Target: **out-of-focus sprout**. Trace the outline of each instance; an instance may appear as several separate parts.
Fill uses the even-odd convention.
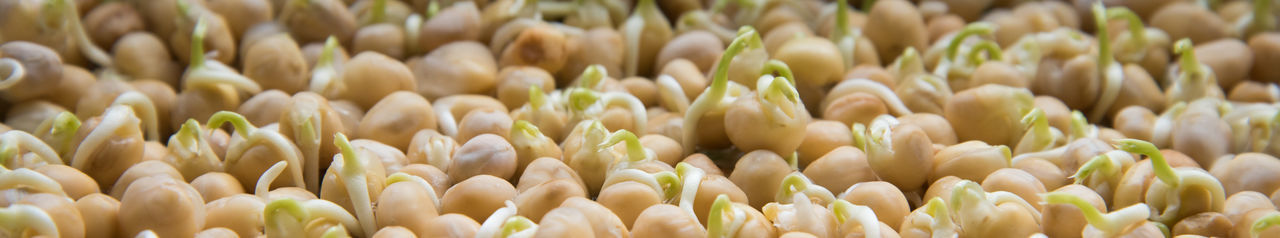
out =
[[[1116,62],[1111,44],[1111,39],[1109,35],[1106,9],[1101,2],[1096,2],[1092,8],[1092,14],[1098,30],[1095,34],[1098,42],[1097,69],[1102,80],[1101,90],[1095,103],[1088,114],[1088,118],[1092,121],[1097,122],[1102,120],[1106,113],[1110,108],[1119,94],[1124,78],[1124,74],[1121,65]]]
[[[955,90],[963,90],[975,85],[970,85],[970,76],[977,67],[982,63],[980,58],[975,57],[980,52],[992,52],[988,57],[998,59],[1002,56],[998,47],[992,41],[979,39],[976,43],[967,44],[970,36],[980,37],[991,35],[995,28],[991,23],[978,22],[967,25],[956,33],[945,45],[943,56],[934,68],[933,74],[945,78],[949,86]],[[960,57],[962,54],[967,57]]]
[[[1152,76],[1157,79],[1164,78],[1169,54],[1164,48],[1169,47],[1170,41],[1168,34],[1161,30],[1154,28],[1145,28],[1141,18],[1127,7],[1113,7],[1106,9],[1106,19],[1111,20],[1118,19],[1127,22],[1127,30],[1113,37],[1115,57],[1118,61],[1124,64],[1136,65],[1144,69]]]
[[[1277,26],[1276,19],[1273,14],[1273,0],[1253,0],[1252,5],[1251,12],[1237,19],[1234,26],[1237,34],[1243,39],[1249,39],[1253,36],[1262,33],[1275,30]]]
[[[923,61],[915,48],[908,48],[887,68],[890,74],[895,77],[896,84],[893,88],[897,98],[904,99],[903,103],[910,111],[943,114],[945,104],[952,98],[953,91],[946,79],[926,71]],[[888,98],[881,96],[882,100]]]
[[[1179,40],[1174,44],[1173,51],[1179,54],[1178,64],[1179,70],[1175,78],[1173,78],[1165,92],[1167,105],[1173,105],[1182,102],[1189,103],[1201,98],[1209,98],[1224,99],[1223,91],[1219,86],[1216,76],[1211,68],[1206,65],[1199,62],[1195,55],[1191,40],[1185,38]]]
[[[662,45],[666,44],[672,37],[671,25],[658,7],[655,0],[639,0],[634,8],[634,12],[619,26],[629,53],[624,60],[624,75],[631,76],[651,75],[654,70],[654,61]]]

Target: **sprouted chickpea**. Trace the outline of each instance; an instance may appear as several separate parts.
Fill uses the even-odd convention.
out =
[[[143,177],[129,185],[120,201],[119,214],[120,227],[119,234],[135,234],[144,230],[149,230],[167,236],[191,236],[200,231],[206,220],[206,213],[203,199],[191,186],[180,180],[162,176]],[[164,210],[150,209],[154,206],[163,206],[169,208]]]
[[[1046,194],[1044,200],[1049,204],[1064,204],[1074,206],[1082,212],[1088,224],[1080,234],[1085,237],[1160,236],[1164,236],[1156,223],[1147,221],[1150,211],[1146,204],[1137,204],[1105,213],[1095,207],[1085,199],[1069,193],[1059,191]]]
[[[715,122],[717,118],[713,113],[718,111],[725,110],[732,101],[732,96],[730,95],[729,72],[736,57],[745,50],[754,49],[758,50],[762,47],[758,32],[748,27],[744,27],[739,34],[728,47],[718,62],[709,87],[692,102],[685,113],[683,125],[683,138],[681,142],[686,154],[690,154],[699,146],[707,143],[703,137],[708,134],[706,130],[699,133],[699,128],[703,128],[703,121],[708,120]],[[711,117],[704,118],[708,114],[712,114]],[[713,138],[718,137],[719,132],[715,134]]]
[[[824,237],[835,235],[837,227],[836,220],[830,210],[826,209],[824,204],[829,204],[836,200],[830,191],[812,183],[800,173],[796,172],[784,178],[776,196],[776,202],[772,202],[766,205],[761,209],[765,216],[777,226],[780,233],[800,231]]]
[[[1152,216],[1153,220],[1169,225],[1175,223],[1185,217],[1206,211],[1221,212],[1224,205],[1225,197],[1222,185],[1219,181],[1205,171],[1185,168],[1175,169],[1169,165],[1164,156],[1150,143],[1144,141],[1130,140],[1119,140],[1116,148],[1132,153],[1142,154],[1151,158],[1154,171],[1158,180],[1154,181],[1147,190],[1145,202],[1158,212]]]
[[[854,135],[854,145],[867,153],[867,160],[871,167],[882,180],[892,183],[903,191],[916,192],[924,187],[933,169],[933,163],[929,162],[934,154],[933,144],[923,130],[913,125],[901,124],[894,117],[883,115],[874,119],[870,126],[855,124],[852,128]],[[908,164],[914,164],[914,166],[904,166]]]
[[[403,173],[394,173],[387,177],[387,184],[378,200],[378,204],[374,213],[379,227],[383,228],[397,226],[405,227],[417,234],[425,234],[428,230],[429,221],[437,216],[440,208],[440,202],[434,188],[425,180],[419,177]]]
[[[956,221],[965,235],[986,236],[1023,236],[1038,232],[1041,226],[1041,216],[1040,211],[1026,201],[1014,194],[1002,191],[986,192],[975,182],[964,180],[957,183],[953,189],[949,203],[951,210],[955,213]]]
[[[805,126],[812,120],[805,105],[802,101],[793,80],[785,77],[776,77],[765,75],[757,83],[757,92],[749,92],[739,97],[725,111],[725,121],[726,133],[733,144],[741,150],[748,151],[761,149],[770,150],[781,155],[790,155],[799,147],[804,138]]]
[[[80,141],[70,162],[72,166],[82,171],[88,171],[89,175],[99,182],[99,186],[102,191],[107,191],[114,186],[116,180],[127,168],[140,161],[143,150],[143,139],[140,120],[129,106],[110,106],[100,119],[95,119],[81,127],[76,140]]]
[[[258,128],[251,124],[241,115],[226,111],[213,114],[204,130],[211,130],[222,127],[223,123],[229,123],[235,128],[236,143],[230,144],[224,160],[222,161],[225,171],[239,179],[246,189],[256,187],[257,178],[276,161],[283,161],[289,164],[289,176],[272,184],[278,187],[287,184],[299,187],[306,187],[306,182],[304,178],[302,154],[286,137],[278,132],[262,128]],[[199,160],[210,158],[192,158]]]

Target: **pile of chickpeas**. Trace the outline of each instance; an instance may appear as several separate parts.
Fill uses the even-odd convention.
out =
[[[0,0],[0,237],[883,237],[1280,237],[1280,5],[1270,0],[1050,0],[188,0]]]

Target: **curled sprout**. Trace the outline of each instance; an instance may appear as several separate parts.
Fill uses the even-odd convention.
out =
[[[1088,201],[1066,192],[1051,192],[1041,196],[1046,204],[1062,204],[1074,206],[1082,212],[1089,225],[1103,232],[1104,237],[1117,237],[1124,234],[1126,228],[1136,224],[1144,223],[1150,214],[1150,209],[1146,204],[1140,203],[1133,205],[1105,214],[1092,205]]]
[[[684,113],[690,105],[690,101],[677,81],[670,75],[663,74],[657,77],[656,82],[657,87],[662,106],[670,110],[675,113]]]
[[[1131,153],[1146,155],[1151,159],[1156,179],[1146,191],[1145,202],[1157,210],[1158,214],[1152,214],[1152,219],[1165,224],[1173,224],[1186,215],[1207,211],[1221,212],[1225,206],[1225,193],[1221,183],[1216,178],[1204,171],[1190,168],[1182,168],[1176,169],[1169,165],[1157,148],[1149,142],[1131,139],[1122,139],[1115,142],[1118,149]],[[1194,205],[1182,204],[1183,199],[1181,195],[1190,193],[1197,190],[1201,190],[1210,197],[1205,200],[1194,200],[1209,203]],[[1183,211],[1183,207],[1195,207],[1200,206],[1210,210],[1206,211]]]
[[[1047,117],[1042,109],[1038,108],[1034,108],[1024,116],[1020,122],[1029,128],[1019,141],[1015,148],[1014,154],[1023,154],[1031,152],[1045,151],[1053,148],[1060,143],[1063,136],[1061,132],[1056,130],[1049,125]]]
[[[880,223],[875,213],[868,206],[855,205],[843,199],[837,199],[828,205],[829,210],[833,212],[843,234],[849,235],[853,230],[844,230],[846,224],[855,223],[861,226],[863,231],[864,237],[881,237]]]
[[[954,35],[948,43],[945,53],[944,59],[950,61],[954,61],[959,54],[966,39],[970,36],[977,36],[990,35],[995,31],[994,26],[989,23],[981,22],[973,23],[967,25]]]
[[[934,75],[942,76],[951,86],[959,88],[967,88],[970,76],[980,63],[981,65],[981,60],[972,60],[975,58],[979,58],[980,52],[976,47],[981,44],[966,45],[968,38],[972,36],[979,37],[991,35],[995,28],[990,23],[980,22],[975,22],[967,25],[956,33],[945,46],[944,54],[942,58],[934,69]],[[995,58],[1001,57],[993,52],[990,57]],[[998,52],[998,46],[993,46],[987,45],[988,48],[992,47],[997,48],[996,52]],[[979,42],[988,42],[979,38]],[[966,55],[968,57],[958,57],[962,55]]]
[[[95,161],[90,161],[92,150],[98,149],[98,145],[106,143],[116,136],[118,130],[129,125],[138,125],[140,121],[131,108],[126,106],[117,105],[107,108],[102,117],[101,123],[86,135],[77,148],[71,161],[71,166],[82,171],[87,171],[92,166]]]
[[[1250,227],[1250,237],[1260,237],[1260,233],[1279,224],[1280,224],[1280,213],[1273,213],[1264,216],[1255,221]]]
[[[215,153],[206,138],[208,132],[201,127],[198,122],[193,119],[188,119],[176,133],[169,138],[167,146],[169,154],[164,160],[180,171],[185,171],[195,175],[203,174],[207,172],[215,172],[225,169],[223,162]]]
[[[583,88],[595,90],[603,90],[602,86],[606,77],[608,77],[608,71],[603,65],[597,64],[593,64],[586,67],[576,80],[574,85],[579,88]]]
[[[1087,119],[1082,112],[1076,110],[1072,110],[1070,121],[1070,126],[1069,130],[1070,136],[1068,141],[1073,141],[1082,138],[1096,138],[1098,133],[1097,125],[1089,124]]]
[[[145,137],[148,141],[158,141],[160,137],[156,107],[153,102],[148,96],[136,91],[128,91],[117,96],[111,105],[123,105],[131,107],[138,115],[142,121],[142,124],[146,132]]]
[[[228,111],[219,111],[210,117],[206,126],[206,130],[212,130],[220,127],[226,123],[230,123],[235,129],[235,134],[238,134],[244,141],[236,146],[229,146],[223,166],[237,163],[253,144],[263,144],[265,147],[273,150],[281,156],[281,160],[293,165],[290,170],[290,175],[295,183],[294,186],[301,187],[306,187],[304,180],[302,168],[302,161],[297,157],[298,149],[294,146],[282,135],[273,131],[265,130],[259,130],[245,119],[242,115]]]
[[[651,161],[656,157],[655,152],[650,149],[643,147],[636,135],[624,129],[613,132],[605,138],[604,142],[597,146],[597,150],[609,150],[615,145],[619,143],[625,142],[625,159],[619,160],[614,169],[633,168],[639,164]]]
[[[205,58],[204,41],[208,26],[204,19],[200,18],[196,23],[191,38],[191,51],[189,63],[183,82],[185,88],[212,88],[222,85],[229,85],[237,89],[246,91],[250,93],[257,93],[263,90],[255,81],[237,73],[231,68],[215,60],[209,60]],[[177,1],[181,3],[184,1]]]
[[[509,200],[503,202],[505,206],[496,210],[491,214],[487,218],[481,225],[477,231],[475,237],[478,238],[498,238],[502,231],[504,226],[507,222],[508,218],[516,217],[518,213],[518,208],[513,201]]]
[[[341,64],[336,60],[335,51],[340,47],[336,37],[330,35],[326,40],[321,53],[312,71],[312,75],[309,86],[309,90],[328,98],[336,97],[339,93],[345,90],[345,86],[341,79]]]
[[[681,191],[682,185],[679,176],[675,173],[668,171],[663,171],[655,173],[648,173],[638,169],[625,168],[627,169],[616,170],[608,175],[602,187],[608,187],[615,184],[629,181],[643,184],[648,186],[661,195],[664,203],[673,203]]]
[[[16,237],[23,237],[27,235],[31,237],[41,236],[46,237],[59,237],[59,231],[56,224],[50,215],[40,208],[32,205],[20,204],[13,204],[4,208],[0,208],[0,228],[8,235]]]
[[[428,197],[433,206],[438,210],[442,209],[439,198],[431,184],[421,177],[411,175],[401,172],[396,172],[387,177],[386,181],[386,185],[389,186],[392,184],[400,182],[408,182],[421,187],[429,196]]]
[[[647,121],[647,112],[642,102],[632,94],[620,92],[606,92],[602,93],[586,88],[574,88],[569,90],[568,108],[574,118],[572,121],[579,121],[587,119],[599,119],[600,115],[607,109],[612,106],[618,106],[623,107],[630,111],[633,122],[634,130],[641,132],[645,131]]]
[[[982,40],[972,46],[966,58],[970,64],[975,66],[980,65],[989,59],[996,61],[1002,61],[1004,57],[1003,52],[994,41],[986,40]],[[987,58],[983,58],[984,55],[983,52]]]
[[[766,118],[774,122],[781,123],[794,119],[808,113],[793,82],[791,79],[776,77],[769,75],[763,75],[757,81],[756,88],[758,92],[755,99],[760,103],[760,109],[764,111]]]
[[[1235,24],[1235,28],[1242,38],[1246,40],[1257,34],[1275,30],[1277,26],[1276,20],[1272,11],[1273,0],[1252,0],[1252,11],[1246,15],[1238,19]]]
[[[341,133],[336,133],[334,143],[340,150],[343,157],[342,168],[338,172],[347,190],[356,213],[360,226],[365,234],[374,234],[377,229],[373,212],[372,204],[366,181],[364,158],[358,155],[346,136]]]
[[[805,176],[801,172],[797,171],[787,175],[781,182],[778,192],[775,197],[775,201],[782,203],[795,203],[794,198],[800,198],[800,196],[793,196],[800,193],[804,198],[818,202],[822,205],[826,205],[837,199],[830,191],[823,187],[813,183]]]
[[[1162,47],[1168,44],[1168,36],[1159,31],[1153,31],[1149,32],[1144,26],[1141,18],[1129,9],[1124,7],[1116,7],[1106,9],[1106,19],[1119,19],[1123,20],[1127,23],[1128,31],[1116,37],[1120,44],[1115,48],[1117,60],[1127,63],[1139,63],[1147,54],[1149,49],[1153,46],[1157,45]]]
[[[71,112],[62,112],[57,115],[43,122],[37,127],[35,136],[42,138],[47,145],[53,148],[58,155],[63,158],[69,158],[76,147],[74,143],[76,138],[76,134],[81,125],[81,121]]]
[[[769,59],[771,60],[766,61],[762,68],[762,74],[768,74],[770,75],[776,72],[779,77],[786,79],[787,83],[795,86],[795,77],[792,71],[786,63],[782,61],[774,59]],[[757,86],[757,89],[761,88]]]
[[[1005,191],[985,192],[981,186],[975,182],[967,180],[963,180],[958,182],[954,185],[950,199],[950,207],[955,214],[958,221],[961,227],[976,229],[990,225],[996,219],[1000,219],[997,206],[1008,203],[1016,205],[1032,216],[1037,223],[1041,220],[1041,215],[1038,209],[1035,209],[1032,205],[1016,195]]]
[[[708,214],[707,230],[709,238],[726,238],[735,237],[736,233],[744,226],[748,218],[747,213],[732,205],[733,204],[726,194],[719,194],[714,201]]]
[[[337,238],[350,237],[348,233],[343,226],[332,226],[325,230],[321,236],[321,238]]]
[[[299,202],[290,198],[285,198],[268,202],[264,208],[263,215],[265,228],[265,232],[268,237],[299,237],[305,235],[304,227],[311,216],[310,212]]]
[[[20,130],[9,130],[0,135],[0,167],[10,166],[14,163],[19,163],[19,159],[24,155],[23,150],[34,154],[42,159],[44,163],[51,164],[64,164],[62,159],[54,149],[33,135]],[[26,165],[29,167],[38,167],[34,165]]]
[[[1093,15],[1096,25],[1096,38],[1098,43],[1097,60],[1097,67],[1101,75],[1099,75],[1103,80],[1102,90],[1088,115],[1090,121],[1097,122],[1102,121],[1104,117],[1115,101],[1119,94],[1124,78],[1123,70],[1120,64],[1116,64],[1114,55],[1111,44],[1111,39],[1108,32],[1107,12],[1100,1],[1094,4],[1092,8]]]
[[[1166,91],[1166,104],[1171,105],[1180,102],[1191,102],[1201,98],[1212,98],[1223,99],[1222,91],[1218,83],[1215,75],[1211,68],[1199,62],[1195,54],[1192,42],[1188,39],[1184,38],[1177,41],[1174,45],[1173,51],[1179,54],[1178,64],[1180,70],[1176,77],[1171,83]]]
[[[263,201],[270,201],[269,196],[269,185],[281,174],[287,166],[287,162],[279,161],[267,169],[259,178],[256,184],[254,194]]]
[[[501,232],[499,236],[503,238],[514,237],[533,237],[537,230],[538,225],[531,220],[523,216],[513,216],[515,217],[508,218],[501,228]]]
[[[957,236],[957,228],[951,215],[950,210],[943,199],[939,197],[934,197],[923,207],[923,215],[927,216],[928,225],[932,235],[931,238],[952,238]]]
[[[0,190],[22,188],[41,193],[47,193],[62,196],[67,196],[60,183],[45,175],[30,169],[24,168],[19,168],[11,170],[4,166],[0,166]]]
[[[6,90],[16,85],[24,79],[26,74],[24,66],[17,60],[10,58],[0,58],[0,73],[8,73],[3,75],[5,77],[0,77],[0,90]]]
[[[758,49],[764,46],[758,32],[749,26],[745,26],[740,29],[737,37],[732,41],[722,55],[712,76],[712,81],[709,87],[702,92],[693,102],[684,114],[682,143],[685,155],[692,154],[696,146],[696,126],[706,112],[725,107],[731,102],[725,100],[729,90],[728,72],[730,63],[738,54],[748,49]]]
[[[846,95],[856,93],[865,93],[875,96],[883,101],[891,113],[896,116],[905,116],[913,113],[904,103],[894,91],[881,83],[864,78],[855,78],[851,79],[847,79],[838,84],[832,89],[828,95]]]
[[[676,165],[676,174],[682,183],[680,187],[678,206],[694,219],[698,219],[693,207],[695,198],[701,183],[702,179],[706,176],[703,170],[685,162],[682,162]]]
[[[48,17],[56,17],[60,20],[55,23],[57,28],[67,32],[73,39],[83,55],[91,61],[98,65],[109,69],[113,64],[111,55],[94,44],[83,27],[75,1],[71,0],[51,0],[46,5],[41,15]],[[46,24],[48,22],[41,22]]]
[[[823,217],[814,210],[822,207],[815,205],[804,193],[794,193],[790,199],[791,203],[784,204],[779,202],[772,202],[765,205],[762,210],[766,218],[770,219],[779,230],[784,231],[799,231],[811,233],[821,233],[820,236],[826,236],[825,232],[819,227],[824,225]]]
[[[1262,152],[1268,147],[1274,134],[1275,123],[1280,123],[1280,110],[1273,105],[1259,104],[1245,105],[1230,111],[1222,116],[1222,120],[1226,122],[1230,125],[1232,132],[1232,152]]]

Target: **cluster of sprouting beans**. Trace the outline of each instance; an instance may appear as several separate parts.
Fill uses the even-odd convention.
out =
[[[1280,237],[1280,6],[1271,0],[1085,0],[1063,1],[991,0],[235,0],[0,0],[0,237],[932,237]]]

